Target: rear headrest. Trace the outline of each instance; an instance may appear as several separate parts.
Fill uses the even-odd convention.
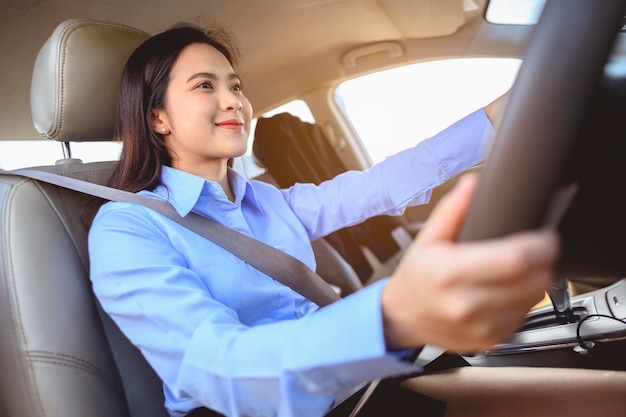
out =
[[[43,46],[38,54],[34,68],[31,86],[31,109],[34,126],[43,137],[63,142],[78,141],[104,141],[112,139],[115,120],[116,97],[123,68],[129,56],[143,41],[149,37],[148,33],[121,24],[83,19],[71,19],[60,24]]]

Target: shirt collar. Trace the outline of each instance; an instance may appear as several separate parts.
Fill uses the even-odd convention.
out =
[[[181,216],[186,216],[194,207],[202,195],[209,195],[216,199],[221,198],[225,198],[225,194],[217,182],[207,180],[193,174],[170,167],[164,165],[161,172],[161,184],[155,188],[154,193],[170,202]],[[235,195],[235,200],[234,204],[240,207],[244,200],[259,210],[261,210],[253,189],[251,185],[247,179],[235,171],[229,168],[227,174],[232,188]]]

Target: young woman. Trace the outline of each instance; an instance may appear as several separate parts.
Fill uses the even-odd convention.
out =
[[[373,379],[419,372],[419,367],[405,359],[416,348],[429,344],[466,352],[490,346],[514,332],[532,306],[541,299],[550,282],[550,268],[558,252],[557,236],[548,231],[526,233],[488,242],[461,244],[455,243],[476,180],[468,176],[439,206],[392,276],[322,309],[219,247],[144,207],[115,201],[100,207],[89,234],[92,286],[103,307],[146,358],[164,382],[166,406],[172,416],[183,416],[203,406],[228,416],[322,416],[353,391]],[[350,171],[320,185],[298,184],[282,191],[268,184],[247,180],[228,167],[229,159],[245,153],[252,112],[236,71],[234,52],[222,37],[188,26],[180,26],[150,38],[133,53],[124,69],[118,101],[117,137],[124,142],[123,153],[109,185],[171,202],[182,216],[195,212],[283,250],[316,269],[310,241],[379,214],[401,214],[405,207],[426,203],[433,187],[479,163],[492,126],[482,108],[439,134],[365,171]]]

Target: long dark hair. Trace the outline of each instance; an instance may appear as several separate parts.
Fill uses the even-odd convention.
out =
[[[232,36],[224,28],[216,27],[205,30],[189,24],[179,24],[170,29],[149,38],[135,50],[128,60],[122,74],[117,103],[117,120],[115,130],[115,139],[123,142],[121,157],[108,183],[109,186],[132,192],[154,188],[158,185],[162,166],[171,166],[171,158],[166,149],[162,135],[150,129],[150,110],[165,107],[165,95],[171,70],[182,50],[190,44],[203,43],[211,45],[223,54],[231,65],[236,69],[237,53]]]

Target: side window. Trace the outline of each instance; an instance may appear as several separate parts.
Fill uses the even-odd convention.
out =
[[[362,141],[373,163],[379,162],[387,156],[412,146],[425,139],[432,136],[463,117],[484,106],[508,90],[516,77],[521,61],[516,59],[472,58],[434,61],[410,65],[367,75],[344,82],[336,88],[335,97]]]
[[[248,178],[253,178],[262,174],[265,170],[256,163],[252,154],[252,146],[257,119],[253,118],[251,125],[251,130],[248,142],[248,146],[246,154],[241,157],[234,160],[233,168]],[[304,122],[315,123],[315,120],[307,104],[302,100],[294,100],[275,108],[262,114],[261,117],[269,117],[281,113],[286,112],[298,117]]]
[[[63,147],[62,143],[51,140],[40,140],[28,140],[0,141],[0,168],[7,170],[44,165],[54,165],[57,160],[63,159]],[[120,154],[121,148],[121,142],[72,142],[71,146],[72,158],[81,159],[84,163],[100,161],[117,160]]]

